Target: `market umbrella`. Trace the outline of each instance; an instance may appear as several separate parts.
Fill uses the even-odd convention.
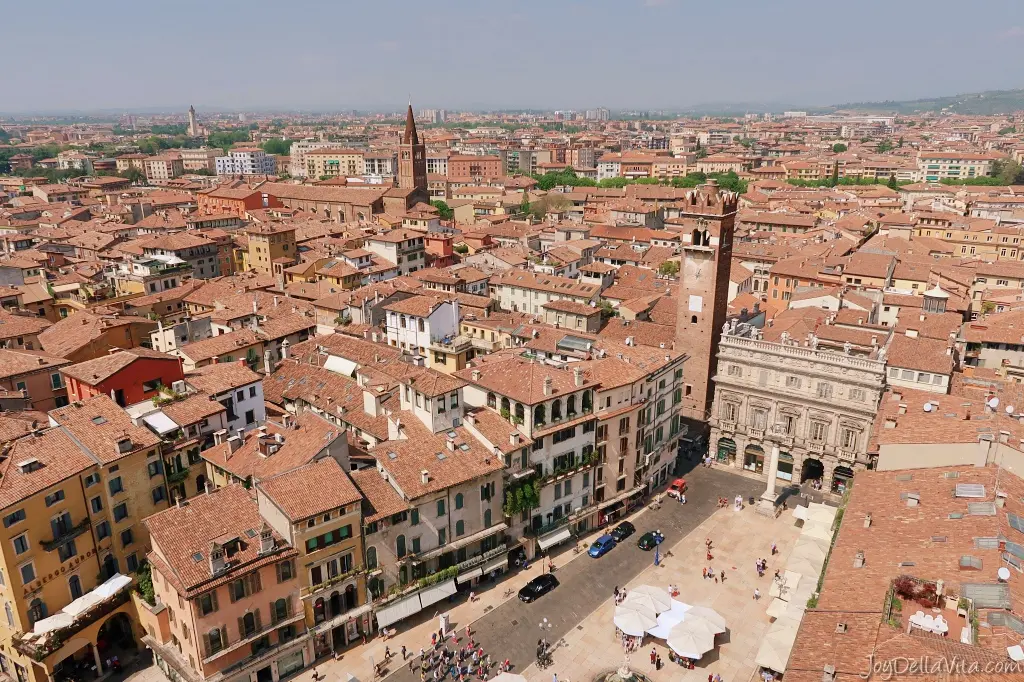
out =
[[[802,530],[802,535],[830,541],[833,534],[830,525],[818,522],[806,521]]]
[[[725,619],[714,610],[708,607],[698,606],[693,606],[686,612],[687,620],[698,619],[703,620],[713,627],[714,634],[725,633],[727,626]]]
[[[656,615],[647,609],[622,606],[617,606],[615,610],[613,621],[616,627],[627,635],[641,637],[643,636],[646,630],[653,628],[657,625]]]
[[[756,664],[779,673],[785,673],[799,627],[800,622],[784,617],[776,620],[763,635],[760,647],[755,657]]]
[[[671,598],[663,605],[650,595],[646,594],[639,594],[634,591],[630,591],[627,597],[620,605],[630,607],[637,605],[658,614],[667,610],[671,607]]]
[[[640,585],[630,590],[628,594],[627,600],[635,596],[642,595],[649,597],[656,604],[658,613],[672,609],[673,600],[666,589],[648,585]]]
[[[672,628],[666,640],[666,644],[677,654],[692,659],[699,659],[708,651],[714,648],[714,634],[699,626],[695,627],[695,623],[704,622],[699,619],[687,619]]]
[[[667,638],[669,633],[673,627],[684,620],[687,612],[691,607],[688,605],[673,599],[671,609],[658,615],[657,620],[658,626],[647,631],[649,635],[663,640]]]

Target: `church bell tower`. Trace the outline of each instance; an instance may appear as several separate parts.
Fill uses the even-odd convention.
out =
[[[398,188],[403,189],[415,189],[419,195],[418,200],[426,202],[430,199],[427,187],[426,156],[425,144],[419,138],[415,123],[413,110],[410,102],[407,113],[405,131],[399,148],[398,169]]]

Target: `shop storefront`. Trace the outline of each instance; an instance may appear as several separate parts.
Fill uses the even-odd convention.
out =
[[[836,494],[843,495],[852,482],[854,473],[850,468],[843,466],[836,466],[833,472],[831,491]]]
[[[745,448],[744,455],[744,461],[743,466],[744,470],[759,474],[763,474],[765,459],[765,455],[764,451],[760,446],[754,445],[749,445]]]
[[[789,453],[780,451],[777,472],[777,478],[789,482],[793,480],[794,457]]]
[[[737,448],[736,444],[731,438],[719,438],[717,446],[716,458],[718,462],[733,465],[735,461]]]

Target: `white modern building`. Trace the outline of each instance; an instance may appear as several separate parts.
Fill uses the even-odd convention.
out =
[[[271,155],[267,155],[261,148],[240,148],[230,150],[227,156],[216,157],[216,171],[218,175],[255,175],[274,174],[276,170],[276,159]]]
[[[459,335],[459,306],[457,300],[443,301],[429,296],[414,296],[385,305],[387,343],[391,346],[403,349],[425,358],[426,367],[434,366],[434,357],[427,351],[432,347],[451,343]]]

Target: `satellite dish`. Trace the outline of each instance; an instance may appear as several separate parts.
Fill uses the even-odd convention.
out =
[[[932,406],[930,402],[923,404],[923,408],[924,412],[931,412],[932,410]]]
[[[1010,572],[1008,568],[1004,567],[1000,567],[997,572],[998,579],[1004,582],[1008,581],[1010,577]]]
[[[1014,411],[1014,407],[1013,405],[1010,405],[1006,406],[1005,411],[1008,414],[1012,414]]]
[[[993,409],[994,409],[998,406],[1000,401],[999,401],[998,397],[994,397],[988,402],[988,406]]]

